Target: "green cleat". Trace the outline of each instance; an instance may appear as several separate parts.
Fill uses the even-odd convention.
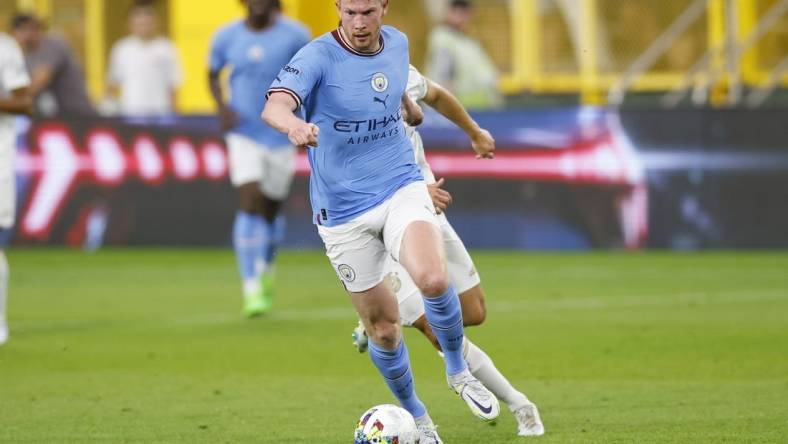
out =
[[[265,314],[270,308],[270,304],[264,296],[262,289],[255,292],[244,295],[244,303],[242,311],[243,315],[250,318],[259,316]]]
[[[266,312],[272,308],[275,295],[274,285],[275,281],[274,274],[273,272],[268,272],[261,275],[262,298],[265,304]]]

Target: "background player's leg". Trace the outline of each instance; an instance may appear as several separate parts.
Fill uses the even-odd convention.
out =
[[[385,284],[381,283],[371,289],[360,293],[349,292],[352,301],[367,330],[369,338],[369,350],[372,361],[386,381],[390,389],[402,406],[417,419],[423,419],[426,414],[426,408],[416,395],[414,381],[407,349],[401,335],[396,297]]]
[[[260,193],[260,211],[263,218],[263,242],[261,254],[260,275],[264,298],[269,307],[273,304],[274,293],[275,261],[278,248],[284,238],[286,221],[281,211],[289,194],[295,171],[297,152],[294,147],[285,147],[277,149],[262,147],[262,154],[263,161]]]
[[[3,250],[0,248],[0,345],[4,344],[8,338],[8,332],[6,314],[7,294],[9,269],[6,257]]]
[[[249,316],[261,314],[268,308],[262,297],[262,290],[260,282],[260,270],[263,259],[264,221],[262,216],[261,199],[262,194],[259,190],[259,183],[251,182],[238,187],[240,202],[240,208],[236,215],[233,233],[233,241],[243,286],[244,306],[244,313]]]
[[[262,225],[261,260],[258,270],[260,274],[264,297],[269,300],[269,304],[273,296],[274,286],[274,268],[276,256],[279,246],[283,240],[286,223],[285,218],[279,214],[283,205],[282,201],[274,200],[262,193],[261,207]]]
[[[466,326],[477,326],[482,324],[486,318],[486,306],[484,294],[481,285],[477,285],[466,291],[462,292],[459,296],[461,304],[464,324]]]
[[[525,395],[514,388],[501,372],[497,368],[489,356],[466,337],[464,342],[463,355],[472,374],[484,384],[498,398],[507,403],[512,412],[531,403]],[[422,317],[412,324],[414,327],[421,331],[439,352],[441,351],[439,344],[425,317]]]

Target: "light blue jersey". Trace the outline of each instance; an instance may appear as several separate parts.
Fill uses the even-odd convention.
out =
[[[401,188],[416,181],[423,180],[401,117],[401,98],[405,92],[409,73],[408,39],[405,35],[393,27],[383,26],[381,33],[381,49],[375,54],[358,53],[346,42],[338,30],[324,35],[304,47],[283,69],[272,86],[270,92],[286,92],[297,101],[306,120],[319,126],[318,148],[309,148],[309,158],[312,169],[310,191],[314,222],[326,226],[335,226],[351,220],[381,204]]]
[[[265,94],[281,68],[311,39],[305,27],[294,21],[283,17],[278,17],[271,26],[259,33],[248,28],[243,20],[235,22],[219,30],[214,37],[210,54],[210,70],[216,72],[226,67],[231,70],[230,79],[230,106],[239,115],[239,125],[231,132],[248,137],[263,145],[273,149],[289,146],[288,138],[267,125],[261,120],[260,115],[265,103]]]

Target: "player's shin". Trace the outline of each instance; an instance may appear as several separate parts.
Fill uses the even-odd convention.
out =
[[[460,303],[454,287],[450,285],[448,289],[443,295],[433,298],[424,298],[425,315],[444,353],[447,375],[453,376],[463,372],[467,366],[462,354],[464,333],[462,314]]]
[[[262,261],[263,219],[261,216],[252,214],[242,211],[238,211],[235,219],[233,235],[233,241],[237,259],[239,270],[243,283],[245,296],[259,291],[259,276],[258,271],[259,265]]]
[[[371,359],[385,380],[390,389],[402,406],[406,410],[415,418],[422,418],[426,413],[426,408],[416,394],[414,382],[407,349],[402,338],[395,350],[387,350],[369,340],[369,350]]]
[[[263,219],[262,259],[262,268],[261,273],[268,273],[272,269],[278,249],[284,238],[286,225],[286,218],[281,214],[271,223]]]

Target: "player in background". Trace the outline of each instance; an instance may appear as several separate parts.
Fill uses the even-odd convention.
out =
[[[408,127],[407,131],[410,136],[416,160],[427,183],[430,194],[439,216],[446,255],[449,278],[459,294],[465,326],[474,326],[482,324],[486,318],[485,299],[479,275],[466,248],[446,217],[444,211],[452,201],[451,195],[441,188],[445,180],[437,181],[426,159],[423,142],[419,133],[414,127]],[[466,337],[463,346],[463,354],[471,372],[502,401],[506,404],[517,419],[519,436],[540,436],[545,433],[537,407],[522,393],[515,389],[496,367],[488,355]],[[422,75],[417,69],[410,66],[407,93],[412,100],[425,103],[459,126],[468,136],[476,151],[488,150],[496,144],[489,132],[481,128],[466,111],[455,96],[444,88]],[[417,287],[405,269],[391,258],[387,262],[387,282],[397,296],[402,325],[413,326],[423,333],[440,352],[440,345],[426,320],[424,306]],[[368,348],[368,339],[363,325],[360,321],[353,334],[354,343],[362,354]]]
[[[422,444],[441,443],[425,407],[416,394],[408,353],[401,332],[396,297],[384,282],[386,258],[391,255],[407,269],[423,296],[426,316],[443,350],[448,384],[479,418],[493,420],[500,412],[498,401],[470,372],[462,355],[463,323],[459,299],[447,276],[440,226],[424,180],[418,167],[403,122],[402,109],[413,119],[412,108],[419,108],[406,94],[409,65],[408,38],[395,28],[381,25],[389,4],[388,0],[337,0],[336,5],[340,15],[340,27],[308,44],[285,67],[269,91],[269,99],[262,116],[265,121],[289,136],[294,145],[307,147],[312,170],[310,194],[314,219],[330,260],[349,295],[370,336],[370,356],[400,404],[415,417]],[[493,158],[491,149],[478,152],[481,157]]]
[[[14,222],[16,196],[15,185],[14,157],[16,146],[15,115],[31,115],[33,110],[33,100],[29,90],[30,80],[22,51],[14,39],[4,33],[0,33],[0,231],[10,229]],[[8,263],[3,250],[4,246],[0,243],[0,346],[8,340],[9,333],[6,316],[7,294],[9,271]]]
[[[236,215],[233,231],[233,241],[242,282],[244,303],[242,312],[248,316],[260,315],[271,309],[273,295],[274,263],[278,245],[284,236],[285,220],[279,213],[289,193],[295,169],[296,149],[283,135],[260,120],[260,111],[265,104],[265,93],[281,69],[310,39],[309,33],[304,26],[279,14],[279,2],[275,0],[243,0],[247,10],[246,18],[232,23],[219,30],[214,37],[210,54],[209,78],[211,91],[217,106],[222,129],[225,133],[229,153],[231,181],[239,193],[240,207]],[[227,99],[223,92],[219,74],[226,68],[230,70],[229,81],[230,93]]]

